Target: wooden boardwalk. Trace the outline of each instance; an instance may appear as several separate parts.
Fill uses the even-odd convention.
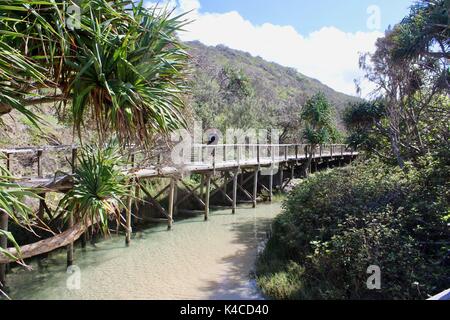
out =
[[[131,165],[123,170],[130,178],[137,193],[145,194],[146,200],[163,218],[167,222],[168,228],[172,230],[175,214],[188,211],[182,205],[188,201],[195,202],[200,210],[190,212],[203,212],[205,221],[209,220],[210,208],[218,198],[222,206],[230,207],[232,214],[236,213],[238,203],[246,203],[256,207],[258,199],[263,193],[270,202],[275,190],[283,191],[292,179],[305,175],[305,171],[315,171],[320,168],[348,164],[359,154],[343,145],[328,145],[318,146],[313,150],[310,167],[307,167],[311,146],[296,144],[274,145],[252,144],[235,145],[191,145],[188,154],[177,155],[179,159],[175,162],[160,155],[158,163],[150,164],[140,152],[133,152],[128,155]],[[32,171],[17,175],[17,182],[20,186],[37,188],[41,197],[38,214],[41,218],[46,214],[53,216],[46,202],[46,194],[54,192],[65,193],[73,187],[73,170],[76,166],[77,146],[10,149],[0,150],[5,156],[6,167],[14,175],[19,166],[15,161],[20,157],[21,161],[32,165]],[[22,258],[28,258],[67,246],[68,265],[73,263],[73,243],[86,232],[86,226],[80,223],[70,225],[67,230],[55,236],[21,248]],[[125,230],[126,236],[125,241],[128,246],[131,240],[133,210],[135,216],[140,214],[129,199],[128,208],[124,214],[126,223]],[[155,195],[148,190],[144,181],[155,178],[168,181],[168,185]],[[56,158],[56,154],[69,165],[65,168],[55,168],[51,173],[44,170],[46,162]],[[193,174],[201,175],[201,183],[194,188],[182,180]],[[164,208],[158,199],[166,194],[168,204]],[[0,264],[10,262],[8,258],[0,254]],[[7,219],[0,228],[7,230]],[[12,254],[18,253],[12,248],[8,248]]]

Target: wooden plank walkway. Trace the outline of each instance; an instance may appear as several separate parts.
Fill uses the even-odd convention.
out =
[[[141,191],[147,196],[146,201],[166,219],[170,231],[174,226],[174,213],[188,210],[180,210],[180,205],[191,198],[199,204],[204,215],[205,221],[209,219],[211,202],[214,196],[220,194],[230,206],[232,215],[236,213],[238,202],[257,205],[257,198],[263,193],[267,193],[270,202],[276,186],[281,192],[301,168],[311,172],[312,168],[305,168],[311,146],[298,144],[280,145],[246,144],[248,145],[192,145],[188,159],[176,164],[139,164],[139,152],[129,153],[133,165],[123,170],[135,184],[136,192]],[[0,150],[6,156],[6,167],[11,173],[13,157],[31,156],[37,167],[34,175],[16,178],[17,184],[25,187],[38,188],[38,192],[41,197],[39,213],[49,210],[45,202],[46,193],[55,192],[66,192],[73,187],[73,169],[76,165],[77,153],[77,146],[7,149]],[[68,266],[73,262],[73,243],[81,237],[86,230],[86,226],[77,221],[72,221],[67,230],[50,238],[21,247],[22,258],[28,258],[66,246]],[[349,163],[359,154],[343,145],[323,145],[313,149],[312,162],[316,168],[321,164],[340,163]],[[52,152],[63,152],[71,166],[70,173],[63,173],[46,175],[43,169],[43,156],[49,157]],[[169,179],[169,183],[156,197],[151,194],[142,181],[155,178]],[[132,201],[128,201],[128,209],[124,212],[126,224],[126,244],[130,246],[132,229]],[[182,179],[194,173],[202,176],[200,185],[194,188],[185,183]],[[165,208],[156,200],[167,191],[169,205]],[[11,262],[9,258],[0,253],[0,265]],[[183,186],[185,194],[180,200],[178,197],[179,183]],[[8,248],[11,254],[18,254],[14,248]],[[263,183],[263,176],[268,176]],[[7,216],[5,224],[7,230]],[[194,210],[190,213],[198,212]]]
[[[132,168],[123,170],[126,174],[140,179],[165,178],[176,176],[185,176],[192,173],[200,174],[217,171],[233,171],[237,169],[258,167],[263,168],[295,163],[296,167],[307,160],[304,148],[309,145],[297,144],[269,145],[257,144],[238,145],[193,145],[191,152],[191,161],[177,165],[147,165],[141,168],[138,163],[134,163]],[[65,192],[72,187],[71,174],[62,174],[43,177],[41,160],[44,153],[57,152],[72,150],[71,155],[71,165],[76,163],[77,146],[60,146],[58,147],[26,148],[10,149],[0,149],[6,158],[6,168],[11,171],[11,160],[14,155],[36,154],[37,160],[37,171],[35,176],[16,177],[17,183],[23,187],[40,188],[45,192]],[[312,157],[313,161],[322,160],[330,160],[340,158],[353,158],[359,154],[352,150],[348,150],[345,145],[326,145],[317,147]],[[263,150],[271,155],[267,156],[262,155]],[[195,155],[200,155],[201,160],[195,159]]]

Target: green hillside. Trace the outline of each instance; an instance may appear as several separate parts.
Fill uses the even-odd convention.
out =
[[[338,126],[342,128],[340,117],[342,110],[351,102],[359,99],[340,93],[314,79],[305,76],[293,69],[269,62],[244,52],[233,50],[224,46],[209,47],[197,42],[190,42],[188,45],[193,58],[194,71],[193,70],[191,103],[197,116],[204,122],[204,127],[216,127],[223,130],[226,123],[241,128],[263,128],[276,127],[284,130],[286,140],[299,139],[296,133],[300,123],[300,113],[302,106],[309,97],[320,91],[324,93],[327,98],[335,107]]]
[[[300,114],[301,107],[308,97],[319,91],[323,92],[336,108],[336,117],[339,127],[340,121],[339,113],[349,102],[358,99],[335,91],[316,80],[305,76],[292,69],[275,64],[241,51],[233,50],[223,46],[209,47],[197,42],[187,43],[192,59],[192,66],[190,83],[191,93],[189,100],[190,107],[186,114],[203,121],[204,128],[216,127],[222,130],[226,128],[225,123],[230,123],[235,128],[278,128],[283,131],[283,141],[299,140]],[[43,105],[33,107],[44,123],[40,131],[32,126],[25,117],[14,111],[11,116],[1,117],[4,124],[0,136],[0,146],[19,146],[68,144],[72,142],[72,124],[68,116],[61,113],[61,108],[55,108],[51,105]],[[86,130],[85,135],[92,135],[92,131]]]

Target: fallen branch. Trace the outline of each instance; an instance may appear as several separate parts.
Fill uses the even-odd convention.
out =
[[[29,258],[53,251],[59,248],[64,247],[74,242],[80,238],[82,234],[86,231],[89,225],[81,222],[69,229],[57,235],[47,239],[42,240],[32,244],[20,247],[19,253],[16,248],[9,248],[8,250],[10,254],[21,259]],[[15,262],[15,260],[8,257],[3,254],[0,254],[0,264]]]

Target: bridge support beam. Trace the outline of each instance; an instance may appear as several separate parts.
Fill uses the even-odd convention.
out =
[[[257,202],[257,197],[258,183],[259,167],[255,169],[253,183],[253,208],[256,208]]]
[[[178,207],[177,203],[178,199],[178,179],[175,179],[174,191],[173,208],[173,216],[177,217],[176,216],[178,215]]]
[[[74,257],[74,244],[73,242],[69,244],[66,249],[67,253],[67,267],[71,266],[73,265]],[[69,217],[68,225],[68,229],[72,228],[74,225],[74,221],[73,212],[72,212]]]
[[[269,201],[272,202],[273,198],[273,180],[274,172],[273,163],[270,169],[269,182]]]
[[[232,213],[234,214],[236,213],[237,203],[237,193],[238,179],[239,171],[237,170],[236,169],[233,173],[233,198]]]
[[[177,186],[177,181],[176,179],[172,177],[170,180],[169,194],[168,213],[168,229],[169,231],[172,230],[173,226],[174,205],[175,194],[176,184]]]
[[[5,291],[6,285],[6,274],[7,264],[0,264],[0,290]],[[0,229],[4,231],[8,231],[8,216],[5,212],[0,212]],[[0,247],[4,249],[8,248],[7,247],[7,240],[6,236],[0,236]]]
[[[211,181],[211,173],[207,173],[205,179],[206,177],[206,185],[205,202],[205,213],[204,220],[207,221],[209,217],[210,203],[210,199]]]
[[[279,187],[280,191],[283,191],[284,174],[284,169],[282,164],[280,163],[279,169],[279,173],[280,185]]]

